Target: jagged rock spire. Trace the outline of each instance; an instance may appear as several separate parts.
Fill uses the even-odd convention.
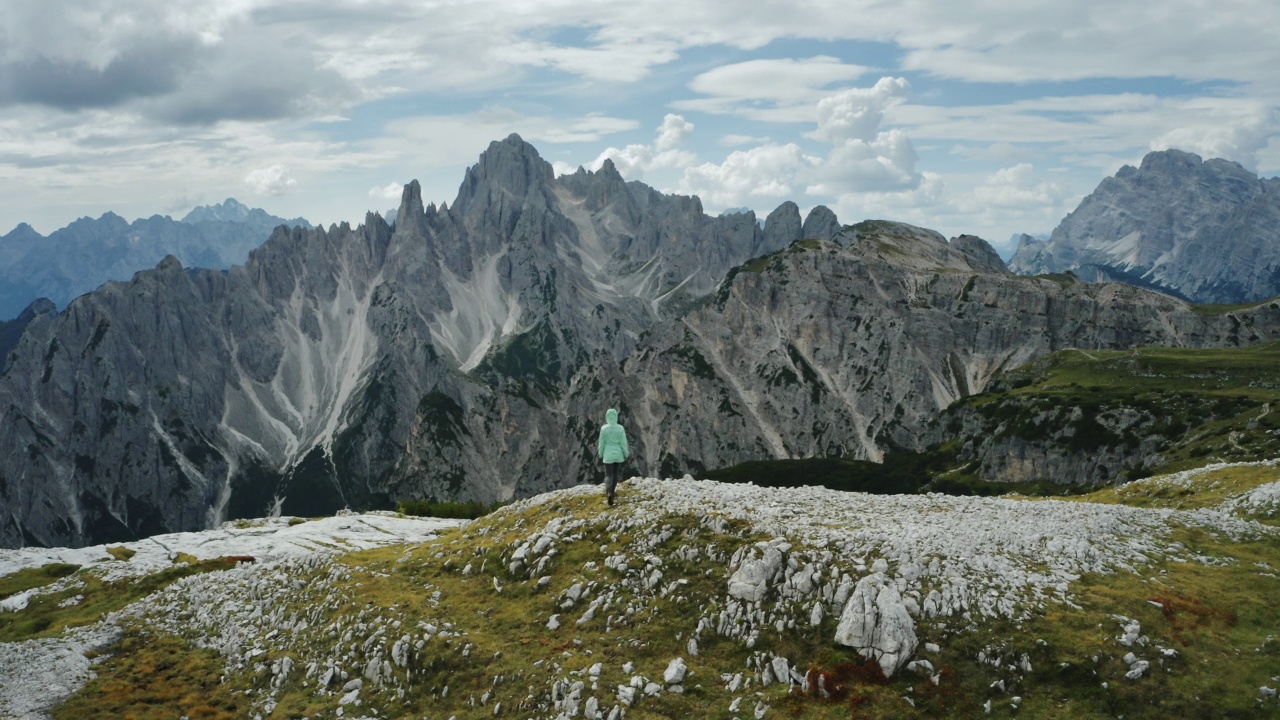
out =
[[[535,186],[548,184],[554,181],[554,171],[551,165],[542,159],[535,148],[513,133],[504,140],[492,142],[475,165],[467,170],[453,206],[455,212],[466,214],[474,202],[485,194],[490,186],[498,187],[516,198],[524,197]]]
[[[404,186],[401,202],[396,215],[396,226],[398,232],[421,233],[426,226],[426,216],[421,195],[421,188],[419,182],[415,179]]]

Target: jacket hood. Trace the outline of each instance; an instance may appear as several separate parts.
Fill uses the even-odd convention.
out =
[[[606,423],[612,425],[617,424],[618,413],[616,409],[609,409],[606,413]]]

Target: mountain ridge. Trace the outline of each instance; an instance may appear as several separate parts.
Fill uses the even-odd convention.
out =
[[[73,299],[111,280],[127,280],[137,271],[152,267],[167,255],[177,256],[187,265],[223,269],[246,258],[249,251],[262,243],[277,225],[311,225],[302,218],[288,220],[246,206],[230,198],[220,205],[196,207],[179,222],[168,216],[154,215],[129,222],[110,210],[97,218],[82,217],[45,237],[24,222],[0,238],[0,318],[13,318],[36,298],[44,297],[63,308]]]
[[[360,227],[280,228],[246,262],[222,272],[186,268],[176,259],[77,299],[60,315],[33,318],[0,379],[3,415],[0,544],[76,545],[214,525],[225,519],[275,514],[322,515],[343,508],[386,508],[399,498],[505,500],[589,480],[596,474],[593,434],[605,407],[617,407],[632,436],[635,469],[668,476],[755,459],[832,455],[877,459],[895,437],[910,437],[953,400],[980,391],[996,372],[1064,347],[1109,348],[1144,344],[1230,346],[1276,338],[1280,313],[1267,305],[1236,314],[1251,329],[1232,333],[1225,319],[1196,313],[1182,300],[1122,285],[1096,285],[1010,274],[986,242],[880,220],[847,227],[828,239],[789,237],[806,231],[794,204],[785,203],[759,227],[751,214],[708,218],[696,198],[666,195],[620,177],[612,167],[555,178],[533,147],[514,136],[493,143],[465,176],[454,204],[424,207],[417,182],[406,185],[394,228],[373,212]],[[835,217],[815,208],[812,227],[832,229]]]

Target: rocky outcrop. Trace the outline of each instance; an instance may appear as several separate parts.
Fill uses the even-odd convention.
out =
[[[0,318],[12,318],[34,299],[43,296],[63,308],[74,298],[112,280],[125,281],[138,271],[150,268],[170,253],[189,266],[224,269],[247,258],[249,251],[259,246],[280,225],[310,227],[304,219],[285,220],[229,199],[223,204],[196,208],[180,221],[158,215],[128,223],[115,213],[107,213],[96,219],[82,218],[45,237],[24,223],[0,239]]]
[[[802,237],[829,241],[833,240],[842,228],[835,215],[827,206],[819,205],[814,207],[806,217],[801,233]]]
[[[34,301],[15,318],[9,321],[0,322],[0,374],[4,371],[7,365],[8,354],[17,344],[27,325],[38,315],[56,313],[57,308],[48,298],[41,298]]]
[[[764,229],[766,243],[771,247],[780,248],[803,236],[801,220],[798,208],[794,202],[786,201],[767,216]]]
[[[950,245],[967,256],[970,264],[973,268],[982,271],[994,273],[1004,273],[1009,272],[1005,264],[993,247],[983,239],[972,235],[961,235],[951,240]]]
[[[1175,150],[1148,153],[1138,169],[1128,165],[1106,180],[1058,225],[1047,242],[1024,235],[1009,265],[1016,273],[1031,274],[1072,271],[1088,280],[1121,281],[1162,289],[1200,303],[1246,303],[1280,295],[1280,178],[1261,179],[1236,163],[1219,159],[1203,160],[1197,155]]]
[[[1245,344],[1279,336],[1278,312],[1264,307],[1238,315],[1234,329],[1220,318],[1195,314],[1183,301],[1129,287],[1014,276],[997,266],[984,242],[878,220],[845,228],[830,242],[806,237],[795,206],[783,207],[761,230],[752,214],[707,217],[696,198],[666,195],[620,177],[611,165],[558,178],[530,145],[514,136],[492,144],[468,173],[452,206],[423,205],[417,182],[406,186],[394,228],[372,213],[362,226],[279,230],[242,265],[220,272],[185,268],[177,258],[73,301],[63,313],[32,318],[1,377],[0,544],[70,545],[206,527],[224,519],[278,513],[315,516],[341,509],[388,507],[398,498],[504,500],[590,480],[597,472],[594,438],[604,409],[616,406],[633,444],[629,471],[674,476],[752,459],[824,456],[879,459],[889,441],[906,445],[950,402],[981,390],[997,372],[1063,347]]]
[[[859,580],[843,609],[835,635],[835,642],[854,649],[865,658],[877,661],[886,677],[890,677],[911,659],[918,645],[914,622],[897,588],[889,583],[885,575],[889,565],[883,560],[877,560],[872,573]]]

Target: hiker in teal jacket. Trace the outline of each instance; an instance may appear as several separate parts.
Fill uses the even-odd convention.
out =
[[[618,412],[614,409],[609,409],[606,414],[606,423],[600,430],[597,447],[598,455],[605,465],[607,480],[607,496],[609,506],[614,504],[620,464],[629,457],[629,449],[625,429],[617,422]]]

